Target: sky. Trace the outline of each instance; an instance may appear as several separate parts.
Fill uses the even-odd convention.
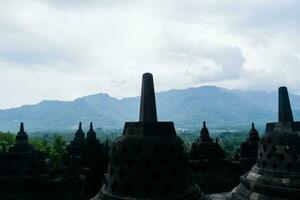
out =
[[[284,84],[292,92],[300,95],[300,0],[294,0],[153,0],[11,0],[0,0],[0,109],[8,108],[37,103],[45,99],[70,100],[86,95],[103,92],[118,98],[140,95],[141,76],[145,72],[151,72],[154,76],[156,91],[194,87],[205,85],[213,85],[231,89],[271,91]]]

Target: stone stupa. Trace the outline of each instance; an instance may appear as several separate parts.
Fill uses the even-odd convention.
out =
[[[211,138],[208,130],[206,126],[206,122],[204,120],[203,122],[203,127],[200,132],[200,136],[196,141],[191,144],[190,157],[191,160],[210,160],[225,159],[225,152],[221,147],[218,142],[217,137],[215,141]]]
[[[245,200],[249,199],[264,200],[283,200],[300,199],[300,122],[295,122],[293,118],[292,112],[288,95],[287,87],[279,87],[279,111],[278,115],[279,121],[274,123],[267,123],[266,127],[265,134],[261,139],[258,148],[258,153],[257,162],[250,171],[240,177],[241,184],[232,191],[232,198],[236,200]]]
[[[242,142],[240,146],[240,153],[238,157],[240,162],[244,165],[250,166],[249,167],[247,171],[255,164],[257,160],[258,150],[258,146],[260,139],[259,134],[255,127],[254,123],[252,121],[252,127],[250,131],[249,132],[248,139],[247,137],[246,141]]]
[[[143,76],[139,122],[126,122],[123,132],[123,135],[114,140],[109,151],[108,173],[99,194],[92,199],[95,200],[174,200],[196,200],[205,199],[200,189],[193,180],[190,171],[188,154],[184,150],[183,142],[176,134],[173,122],[158,122],[157,117],[154,87],[152,74],[146,72]]]

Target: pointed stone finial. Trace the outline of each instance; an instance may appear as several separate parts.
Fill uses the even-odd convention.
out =
[[[20,134],[27,134],[25,131],[24,127],[24,123],[22,122],[21,121],[20,128],[20,129],[18,133],[17,132],[18,136]]]
[[[206,126],[206,122],[204,120],[203,123],[203,127],[200,132],[200,138],[201,142],[208,142],[212,143],[213,141],[211,137],[210,139],[209,132]]]
[[[79,125],[79,127],[75,134],[75,136],[72,142],[75,143],[73,142],[78,143],[83,143],[85,140],[85,134],[82,129],[82,122],[80,122]]]
[[[141,97],[140,108],[140,112],[139,121],[142,122],[157,122],[157,115],[155,97],[154,86],[153,81],[153,77],[151,73],[146,73],[144,74],[143,75],[142,86]]]
[[[255,127],[255,125],[253,121],[252,123],[252,127],[250,131],[249,132],[248,141],[254,142],[258,143],[260,140],[259,134]]]
[[[278,93],[279,91],[278,106],[279,104],[278,118],[279,122],[292,122],[294,121],[292,112],[289,98],[288,91],[286,87],[280,87]]]
[[[19,133],[24,133],[25,132],[24,129],[24,123],[22,121],[20,125],[20,129]]]
[[[82,122],[80,122],[79,125],[79,129],[77,130],[82,130]]]
[[[94,123],[90,122],[90,128],[88,132],[87,131],[87,135],[86,139],[88,143],[93,143],[97,142],[98,144],[99,140],[97,140],[96,135],[96,133],[93,128],[93,124]]]
[[[24,124],[25,123],[21,122],[20,127],[20,129],[16,136],[16,144],[20,144],[20,143],[24,144],[26,143],[27,145],[28,141],[28,136],[26,132],[25,133]]]

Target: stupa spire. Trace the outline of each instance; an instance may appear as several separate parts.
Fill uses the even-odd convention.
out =
[[[21,122],[20,127],[20,129],[16,136],[16,144],[21,144],[22,142],[22,144],[26,143],[27,145],[28,141],[28,136],[26,132],[25,133],[24,124],[25,123]]]
[[[294,123],[287,87],[280,87],[278,91],[279,108],[278,117],[279,122],[266,123],[265,133],[259,143],[258,148],[256,163],[250,171],[240,177],[240,185],[231,192],[232,198],[234,200],[249,200],[254,198],[257,199],[299,199],[300,190],[299,189],[298,180],[300,180],[300,161],[299,157],[300,153],[300,139],[298,134],[300,130],[300,121],[295,121]],[[284,180],[288,180],[288,184]]]
[[[288,91],[286,87],[280,87],[278,92],[279,94],[278,103],[279,107],[278,114],[278,118],[279,122],[292,122],[294,121],[292,112],[289,98]]]
[[[22,121],[20,125],[20,130],[18,134],[24,134],[25,133],[24,128],[24,123]]]
[[[209,135],[209,132],[206,126],[206,122],[204,120],[203,122],[203,127],[200,132],[200,136],[201,142],[210,142],[211,144],[212,140]]]
[[[93,198],[93,200],[123,200],[127,199],[136,200],[156,200],[160,199],[171,200],[184,200],[188,199],[193,200],[199,200],[205,198],[198,186],[193,182],[191,173],[189,167],[189,158],[183,147],[183,142],[176,134],[173,122],[157,122],[157,116],[153,79],[152,74],[147,73],[143,75],[139,122],[126,122],[124,127],[123,134],[112,142],[110,146],[109,157],[114,158],[113,161],[108,163],[108,172],[103,185],[98,195]],[[175,176],[163,176],[170,173],[170,168],[176,164]],[[158,168],[151,168],[147,165],[134,163],[151,163],[152,166],[158,166]],[[161,159],[163,154],[168,159]],[[176,151],[170,151],[170,149],[176,149]],[[118,173],[117,176],[112,174]],[[177,161],[180,157],[180,162]],[[133,152],[131,149],[135,149]]]
[[[248,141],[249,139],[249,141],[258,143],[260,139],[258,131],[256,130],[254,122],[252,122],[252,127],[249,133]]]
[[[98,142],[98,141],[96,137],[96,133],[93,128],[93,124],[94,123],[90,122],[90,128],[88,132],[87,131],[87,136],[86,138],[87,142],[91,143]]]
[[[82,131],[82,122],[80,122],[79,125],[79,129],[78,130]]]
[[[141,95],[140,108],[140,112],[139,121],[142,122],[157,122],[157,115],[155,98],[155,94],[153,81],[153,77],[151,73],[145,73],[144,75],[143,73],[142,86]]]
[[[75,143],[73,142],[77,143],[81,143],[85,141],[85,134],[82,129],[82,122],[80,122],[79,125],[79,127],[75,134],[75,136],[72,142]]]

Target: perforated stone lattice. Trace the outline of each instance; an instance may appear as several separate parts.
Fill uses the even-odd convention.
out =
[[[258,166],[264,169],[283,171],[289,172],[293,171],[295,172],[299,172],[300,162],[299,157],[300,149],[299,144],[300,146],[300,139],[297,133],[287,133],[285,134],[281,134],[277,136],[276,135],[271,137],[267,136],[263,137],[262,138],[258,147],[258,160],[257,162]]]
[[[109,153],[109,161],[108,180],[105,184],[105,189],[114,194],[129,196],[133,195],[142,197],[151,194],[157,194],[158,196],[179,195],[190,188],[190,186],[194,184],[190,176],[187,176],[189,170],[188,161],[188,157],[184,150],[182,141],[175,136],[173,137],[168,137],[169,143],[162,143],[155,141],[156,144],[141,144],[140,138],[136,137],[130,137],[120,141],[115,143],[112,147]]]

